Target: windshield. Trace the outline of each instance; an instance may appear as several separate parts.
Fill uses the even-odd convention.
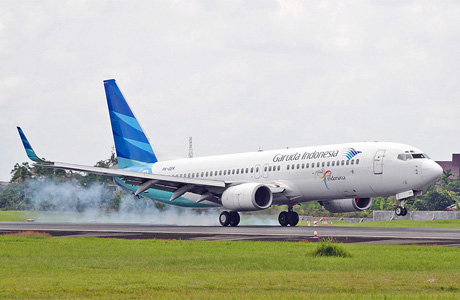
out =
[[[429,157],[427,154],[417,153],[407,153],[403,154],[399,154],[398,157],[399,160],[406,161],[414,159],[425,159],[423,158],[429,159]]]

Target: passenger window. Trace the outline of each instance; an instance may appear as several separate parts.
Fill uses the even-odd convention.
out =
[[[237,169],[236,172],[236,174],[239,174],[239,169]]]
[[[325,165],[325,162],[322,162],[322,167],[326,166]]]
[[[330,166],[330,162],[328,160],[327,165],[328,168]]]
[[[264,170],[265,173],[267,171],[267,167],[265,165]]]
[[[226,175],[226,170],[224,170],[224,175]]]
[[[269,170],[271,173],[272,169],[272,166],[269,166]]]
[[[287,165],[287,170],[291,169],[290,168],[290,165]]]
[[[345,162],[343,161],[345,160],[342,160],[341,165],[343,166]]]
[[[300,164],[297,164],[297,169],[300,169]]]
[[[219,171],[219,176],[223,175],[222,174],[222,170]]]
[[[306,168],[309,168],[309,163],[307,163],[306,166]]]
[[[259,172],[259,168],[257,166],[256,171],[257,174]]]
[[[279,172],[280,170],[280,166],[279,164],[277,168],[278,170]]]
[[[235,170],[233,168],[232,173],[233,174],[235,174]]]
[[[349,165],[349,160],[347,160],[346,163],[346,165]]]
[[[204,172],[201,172],[201,177],[204,177]]]
[[[251,173],[254,173],[254,170],[252,166],[251,171]]]
[[[354,160],[352,158],[351,163],[351,165],[354,165]]]
[[[292,167],[292,171],[293,170],[295,169],[295,165],[293,163],[291,167]]]
[[[332,161],[332,166],[335,166],[335,161]]]
[[[248,168],[246,168],[246,173],[245,171],[246,175],[248,172]]]
[[[360,164],[359,163],[359,159],[356,160],[356,165]]]

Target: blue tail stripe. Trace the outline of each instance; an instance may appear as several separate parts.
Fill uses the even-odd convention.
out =
[[[117,156],[127,159],[130,159],[147,163],[154,163],[158,161],[152,151],[147,151],[143,150],[128,142],[122,137],[114,135],[114,139],[116,147]]]
[[[124,115],[113,111],[112,113],[113,113],[120,119],[135,129],[139,131],[142,131],[142,129],[139,124],[135,118]]]
[[[142,142],[137,142],[139,141],[132,140],[125,138],[124,138],[125,140],[134,146],[139,148],[143,150],[152,154],[154,154],[152,149],[150,145]]]
[[[143,132],[133,128],[133,127],[126,123],[121,119],[116,116],[115,114],[111,113],[110,116],[111,118],[112,130],[114,134],[120,136],[148,144],[150,143]]]

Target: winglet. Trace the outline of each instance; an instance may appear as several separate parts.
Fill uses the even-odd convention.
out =
[[[32,161],[42,163],[48,163],[46,164],[52,163],[38,157],[32,147],[21,128],[19,127],[17,127],[19,134],[25,149],[27,155]]]

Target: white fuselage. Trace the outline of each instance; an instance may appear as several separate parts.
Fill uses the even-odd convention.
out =
[[[155,174],[193,178],[201,178],[211,180],[222,180],[228,183],[237,182],[254,182],[267,184],[284,190],[284,192],[274,194],[273,205],[315,201],[322,201],[346,198],[358,198],[395,195],[407,191],[421,191],[438,178],[442,172],[441,167],[425,155],[420,150],[408,145],[393,143],[368,142],[297,148],[217,156],[166,161],[153,164],[151,172]],[[188,193],[182,196],[180,201],[169,202],[170,193],[150,191],[145,195],[159,201],[184,206],[196,206],[196,195]],[[216,206],[216,203],[204,201],[200,206]]]

